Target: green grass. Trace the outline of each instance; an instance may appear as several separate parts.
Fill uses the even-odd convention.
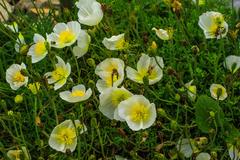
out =
[[[207,5],[198,7],[187,0],[182,2],[183,9],[178,17],[160,0],[100,0],[104,5],[104,17],[101,23],[96,27],[81,26],[88,31],[91,36],[92,40],[88,53],[83,57],[77,60],[80,70],[80,77],[78,76],[76,63],[69,48],[59,49],[53,49],[49,56],[58,55],[71,64],[72,71],[71,76],[72,82],[68,81],[60,90],[55,91],[46,84],[43,74],[53,69],[53,65],[49,61],[49,57],[33,65],[28,57],[15,52],[14,46],[17,35],[8,31],[0,24],[0,104],[0,122],[1,126],[0,139],[0,159],[7,159],[6,154],[9,149],[19,149],[25,145],[33,159],[77,159],[79,153],[82,159],[113,159],[116,154],[130,159],[142,160],[140,159],[159,160],[163,154],[168,159],[185,159],[177,153],[176,144],[181,137],[188,138],[207,137],[208,143],[199,148],[199,152],[217,153],[217,159],[228,160],[227,143],[239,144],[239,136],[240,94],[239,71],[233,75],[223,67],[223,61],[227,55],[239,55],[239,44],[238,39],[232,39],[228,33],[227,38],[206,40],[202,31],[198,24],[199,15],[207,11],[217,11],[223,14],[230,30],[236,30],[237,19],[235,14],[224,0],[209,0]],[[117,57],[123,59],[126,66],[135,67],[138,60],[142,53],[150,54],[148,50],[153,40],[157,42],[158,48],[155,54],[164,58],[165,65],[163,79],[159,82],[152,86],[144,86],[125,78],[123,86],[135,94],[143,94],[151,102],[155,103],[157,109],[165,109],[166,115],[158,113],[156,122],[150,128],[136,132],[132,131],[125,123],[109,120],[98,109],[99,102],[98,98],[99,94],[95,86],[98,76],[94,74],[95,66],[88,62],[93,60],[96,65],[105,59],[111,57]],[[185,92],[179,91],[183,84],[193,79],[197,89],[197,98],[201,95],[210,95],[209,88],[212,83],[219,83],[226,87],[228,94],[228,99],[218,102],[224,113],[224,127],[213,127],[211,132],[204,133],[197,127],[195,115],[195,103],[188,100]],[[57,117],[59,122],[69,119],[80,119],[86,124],[88,131],[80,135],[78,146],[72,154],[64,154],[51,149],[48,143],[49,136],[56,124],[54,106],[56,107]],[[59,16],[50,15],[42,17],[17,11],[11,16],[11,20],[18,22],[20,30],[24,36],[27,44],[31,44],[34,33],[44,34],[51,33],[55,22],[67,22],[71,20],[77,20],[77,10],[75,6],[71,11],[61,12]],[[5,79],[5,73],[7,68],[14,63],[20,64],[21,62],[25,63],[30,74],[30,82],[41,81],[41,91],[35,96],[27,88],[23,87],[16,91],[11,90]],[[83,83],[87,88],[91,87],[93,91],[92,97],[84,102],[71,104],[62,100],[57,93],[69,89],[77,83]],[[120,51],[109,51],[102,44],[103,38],[121,33],[126,33],[126,39],[130,46],[127,50]],[[174,30],[173,41],[161,41],[152,30],[153,27],[162,28],[172,27]],[[22,103],[16,104],[13,97],[21,93],[24,98]],[[41,122],[40,126],[35,123],[35,116],[40,116]],[[196,45],[200,49],[196,54],[192,49]],[[160,144],[164,145],[159,151],[155,148]],[[180,100],[175,99],[176,94],[180,95]],[[9,110],[13,111],[13,116],[8,115]],[[194,159],[195,155],[189,159]]]

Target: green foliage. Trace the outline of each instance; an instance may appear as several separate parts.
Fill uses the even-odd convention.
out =
[[[222,110],[217,102],[211,98],[205,95],[203,95],[199,97],[195,105],[195,108],[196,122],[198,126],[201,131],[206,133],[210,132],[211,129],[216,129],[216,127],[223,127],[224,121],[224,114]]]

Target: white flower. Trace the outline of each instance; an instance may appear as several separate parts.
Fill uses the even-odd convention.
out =
[[[142,54],[142,55],[138,62],[137,63],[137,71],[134,69],[130,67],[126,67],[127,77],[130,79],[135,82],[143,84],[143,78],[146,77],[149,81],[149,85],[155,84],[157,82],[161,80],[163,76],[163,72],[162,69],[164,66],[163,60],[162,57],[158,57],[157,55],[156,59],[153,57],[149,57],[148,55],[144,54]],[[159,66],[160,64],[160,68]]]
[[[23,151],[21,150],[9,150],[7,153],[8,158],[11,160],[22,160],[20,159],[22,154],[23,154]]]
[[[32,63],[36,63],[40,61],[45,58],[48,53],[47,44],[48,46],[49,42],[45,40],[45,38],[39,34],[34,34],[34,38],[33,39],[35,44],[34,44],[29,48],[28,55],[30,55],[32,60]]]
[[[196,158],[196,160],[210,160],[211,158],[211,156],[207,153],[203,152],[199,154]]]
[[[133,95],[133,96],[121,102],[118,107],[118,113],[120,117],[121,118],[125,120],[130,128],[135,131],[137,131],[141,129],[145,129],[150,127],[155,121],[156,117],[156,111],[155,104],[149,102],[144,96],[140,95]]]
[[[103,16],[103,12],[101,6],[101,4],[95,0],[78,0],[80,1],[76,2],[76,5],[79,9],[78,14],[79,22],[82,24],[89,25],[87,26],[92,26],[96,25],[102,20]]]
[[[224,66],[233,73],[235,73],[240,67],[240,57],[239,56],[231,55],[227,57],[226,57],[225,61]]]
[[[195,85],[192,85],[193,81],[192,79],[191,81],[185,84],[185,86],[187,89],[187,93],[190,100],[195,101],[196,97],[196,95],[197,89]]]
[[[115,87],[119,86],[122,82],[124,78],[124,63],[121,59],[117,58],[108,58],[106,59],[96,66],[95,73],[96,74],[102,79],[98,80],[96,85],[99,91],[99,92],[103,92],[104,90],[108,88]]]
[[[189,158],[190,158],[196,149],[197,149],[195,145],[194,144],[193,140],[192,139],[182,138],[184,139],[180,139],[177,143],[176,147],[178,151],[184,155],[184,157]]]
[[[218,84],[212,84],[210,87],[210,91],[212,98],[213,98],[217,100],[222,100],[226,99],[228,95],[227,94],[226,90],[222,85]]]
[[[78,37],[77,46],[76,45],[73,49],[73,54],[78,58],[79,58],[86,54],[88,50],[90,42],[91,42],[91,38],[85,30],[81,30]]]
[[[74,42],[75,43],[80,33],[81,29],[81,28],[80,24],[76,21],[71,21],[66,24],[64,23],[60,23],[56,24],[54,28],[53,29],[54,32],[50,34],[48,38],[50,42],[54,43],[51,46],[58,48],[63,48],[67,46],[71,46]]]
[[[26,68],[26,66],[23,62],[21,65],[17,64],[12,64],[6,71],[6,80],[10,85],[10,86],[13,90],[17,90],[18,89],[22,86],[26,86],[28,82],[28,77],[22,74],[22,70],[25,70]]]
[[[151,29],[156,32],[156,34],[160,39],[164,40],[168,40],[172,39],[172,35],[173,33],[172,32],[174,31],[171,30],[157,29],[155,27]]]
[[[25,40],[21,32],[20,32],[16,41],[15,47],[15,51],[19,53],[20,53],[20,50],[22,46],[26,44]]]
[[[122,33],[124,34],[115,35],[117,36],[112,36],[111,38],[107,38],[105,37],[102,42],[105,47],[110,50],[121,50],[125,48],[126,44],[124,36],[126,34]]]
[[[204,32],[205,36],[207,39],[211,38],[215,38],[219,39],[225,37],[227,35],[228,29],[228,25],[224,20],[224,18],[222,14],[218,12],[211,11],[209,12],[204,13],[199,17],[199,21],[198,23],[201,28]]]
[[[57,60],[58,58],[58,62],[55,66],[55,70],[51,72],[48,72],[44,75],[49,79],[47,79],[49,84],[53,84],[54,82],[54,90],[56,90],[60,88],[66,83],[67,79],[69,76],[71,72],[71,67],[69,63],[65,64],[65,63],[60,57],[56,56]]]
[[[59,93],[60,97],[64,100],[68,102],[73,103],[84,101],[88,99],[92,94],[92,91],[90,87],[86,92],[86,89],[84,85],[78,85],[73,87],[71,92],[69,91],[64,91]]]
[[[18,33],[19,29],[18,31],[18,24],[15,22],[11,23],[13,24],[7,25],[9,24],[5,24],[3,25],[12,31],[12,32],[17,33]]]
[[[236,146],[232,145],[231,144],[228,151],[229,153],[229,157],[230,155],[231,160],[240,160],[240,153]]]
[[[100,104],[99,109],[104,115],[110,119],[114,119],[124,121],[118,115],[118,110],[117,110],[119,103],[127,99],[133,95],[133,94],[124,88],[125,87],[119,88],[113,87],[106,90],[102,93],[101,93],[99,97],[100,101]]]
[[[74,151],[77,145],[77,136],[75,127],[79,129],[81,129],[80,134],[81,134],[87,130],[85,125],[80,123],[79,119],[74,121],[75,124],[74,125],[72,120],[65,120],[65,121],[55,127],[52,132],[49,139],[49,143],[50,147],[56,150],[61,152],[66,153],[67,150],[69,150],[72,152]]]

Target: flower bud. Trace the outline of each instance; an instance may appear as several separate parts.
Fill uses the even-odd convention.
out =
[[[23,96],[22,95],[19,95],[15,96],[14,100],[16,104],[22,103],[23,101]]]
[[[95,67],[96,66],[95,61],[93,58],[88,58],[87,60],[87,64],[91,67]]]
[[[29,51],[29,46],[25,44],[20,47],[20,51],[19,51],[21,55],[27,55],[28,49]]]
[[[157,109],[158,114],[164,117],[168,116],[167,115],[164,109],[160,108]]]

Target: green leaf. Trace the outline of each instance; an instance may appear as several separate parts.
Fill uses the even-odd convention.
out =
[[[224,114],[222,110],[216,101],[209,97],[205,95],[203,95],[199,97],[195,105],[195,110],[196,122],[199,128],[202,132],[208,133],[210,129],[215,129],[214,120],[215,119],[217,126],[223,128],[224,116]]]

